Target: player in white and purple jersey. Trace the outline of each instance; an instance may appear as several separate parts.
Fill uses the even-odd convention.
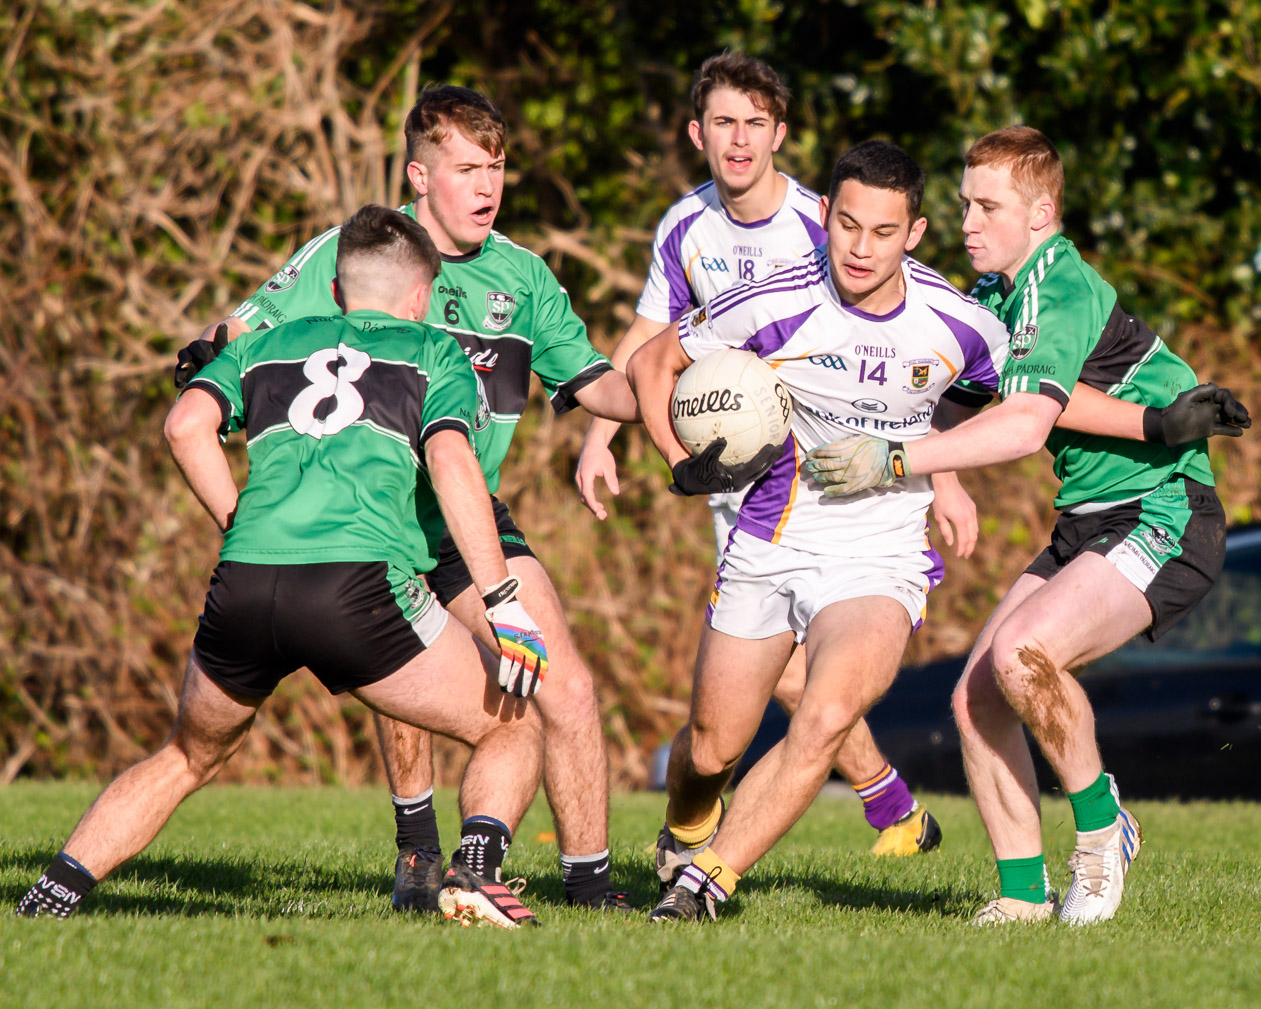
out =
[[[800,465],[806,452],[843,434],[862,430],[907,439],[928,434],[937,403],[944,394],[970,405],[982,405],[997,388],[998,372],[1006,356],[1008,331],[999,319],[924,265],[906,256],[900,264],[901,303],[888,313],[876,314],[846,302],[846,294],[832,279],[828,251],[822,248],[796,265],[715,298],[706,310],[684,317],[677,326],[682,350],[692,361],[729,346],[750,350],[771,363],[794,396],[795,409],[784,454],[749,491],[737,517],[733,538],[741,533],[766,542],[829,555],[876,558],[915,553],[931,557],[934,569],[939,563],[925,539],[926,512],[933,495],[930,480],[911,477],[899,485],[906,492],[896,496],[873,492],[849,498],[826,497]],[[916,623],[922,618],[923,593],[914,594],[907,609]],[[968,389],[950,389],[958,382],[967,382]],[[800,640],[806,628],[793,625]]]
[[[651,918],[697,920],[729,896],[739,878],[791,827],[815,797],[848,734],[892,682],[909,635],[923,619],[925,596],[941,578],[941,562],[924,533],[931,486],[903,481],[896,496],[880,491],[854,497],[841,509],[800,469],[804,453],[849,431],[928,432],[941,405],[960,419],[981,394],[996,390],[1009,336],[1000,321],[908,256],[927,227],[919,212],[925,176],[909,155],[889,143],[872,141],[851,149],[838,162],[819,214],[827,229],[826,248],[764,279],[729,290],[647,342],[627,366],[645,424],[685,493],[732,488],[730,474],[689,456],[672,431],[668,403],[676,378],[694,359],[726,346],[751,350],[771,363],[794,397],[796,412],[782,454],[752,484],[722,559],[699,647],[690,720],[674,741],[667,778],[667,825],[689,856]],[[807,682],[785,738],[756,764],[739,784],[716,838],[723,786],[756,730],[762,711],[794,648],[805,643]]]
[[[774,70],[761,61],[736,53],[724,53],[703,63],[692,94],[697,117],[690,125],[691,139],[706,156],[713,179],[686,195],[667,211],[657,229],[649,274],[632,324],[612,355],[613,366],[623,370],[633,352],[671,323],[740,283],[759,279],[810,256],[827,238],[819,219],[819,195],[774,168],[773,157],[784,137],[788,92]],[[862,799],[867,820],[879,834],[871,851],[880,855],[910,855],[931,850],[940,843],[941,829],[879,750],[864,722],[859,722],[837,759],[836,767]],[[616,463],[608,447],[620,424],[596,419],[589,428],[575,478],[584,502],[600,520],[607,513],[596,495],[598,479],[617,494]],[[976,534],[975,507],[951,473],[933,480],[938,496],[933,512],[948,544],[957,542],[962,557],[970,553]],[[738,493],[711,495],[717,555],[721,558],[744,494]],[[790,714],[795,708],[805,681],[804,656],[795,656],[787,668],[774,696]],[[657,858],[665,883],[672,873],[668,852]],[[660,842],[671,841],[664,828]]]

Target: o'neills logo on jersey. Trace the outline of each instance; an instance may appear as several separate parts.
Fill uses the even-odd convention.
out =
[[[496,331],[500,331],[506,328],[509,324],[516,307],[516,298],[505,292],[491,291],[486,294],[487,315],[483,322],[483,327]]]
[[[265,284],[265,291],[272,293],[280,292],[292,286],[299,276],[299,269],[291,264],[286,264]]]
[[[744,398],[740,392],[730,389],[721,389],[690,397],[675,397],[672,403],[672,418],[693,418],[707,413],[730,412],[741,410]]]
[[[1009,351],[1011,358],[1018,361],[1028,356],[1036,345],[1039,330],[1036,324],[1030,323],[1020,330],[1012,334],[1009,343]]]

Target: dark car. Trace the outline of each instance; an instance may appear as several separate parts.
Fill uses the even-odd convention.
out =
[[[1097,737],[1106,769],[1115,775],[1126,798],[1261,798],[1261,527],[1260,523],[1229,530],[1224,571],[1211,592],[1189,615],[1154,644],[1140,637],[1086,668],[1079,677],[1095,712]],[[915,791],[966,792],[958,734],[950,709],[950,695],[962,672],[966,655],[902,669],[886,697],[868,715],[868,723],[882,751]],[[773,703],[738,773],[745,769],[782,736],[788,720]],[[1040,787],[1046,792],[1058,787],[1058,781],[1032,744]]]
[[[1230,530],[1223,573],[1212,590],[1189,615],[1155,643],[1140,637],[1083,670],[1079,680],[1094,708],[1098,741],[1106,769],[1115,775],[1126,797],[1261,798],[1261,523]],[[885,755],[916,790],[966,791],[958,735],[950,710],[950,694],[961,673],[965,655],[902,670],[888,694],[868,716],[869,725]],[[1034,745],[1039,784],[1046,791],[1059,784]]]

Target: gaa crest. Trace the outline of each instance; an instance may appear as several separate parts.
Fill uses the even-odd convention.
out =
[[[483,322],[485,328],[498,332],[506,328],[509,324],[516,307],[516,299],[508,293],[499,291],[491,291],[486,294],[487,315]]]
[[[1018,361],[1023,359],[1031,353],[1036,344],[1039,330],[1036,324],[1030,323],[1018,331],[1012,334],[1009,345],[1009,350],[1011,358]]]
[[[276,293],[284,290],[292,286],[299,276],[299,269],[291,264],[286,264],[265,284],[265,291],[269,293]]]
[[[915,390],[922,390],[928,385],[930,364],[913,364],[911,367],[911,387]]]

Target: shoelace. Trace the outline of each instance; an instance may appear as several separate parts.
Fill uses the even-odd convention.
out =
[[[1092,896],[1099,896],[1110,879],[1108,860],[1104,855],[1094,851],[1075,851],[1068,861],[1068,867],[1073,872],[1075,881],[1079,881],[1087,893]]]

